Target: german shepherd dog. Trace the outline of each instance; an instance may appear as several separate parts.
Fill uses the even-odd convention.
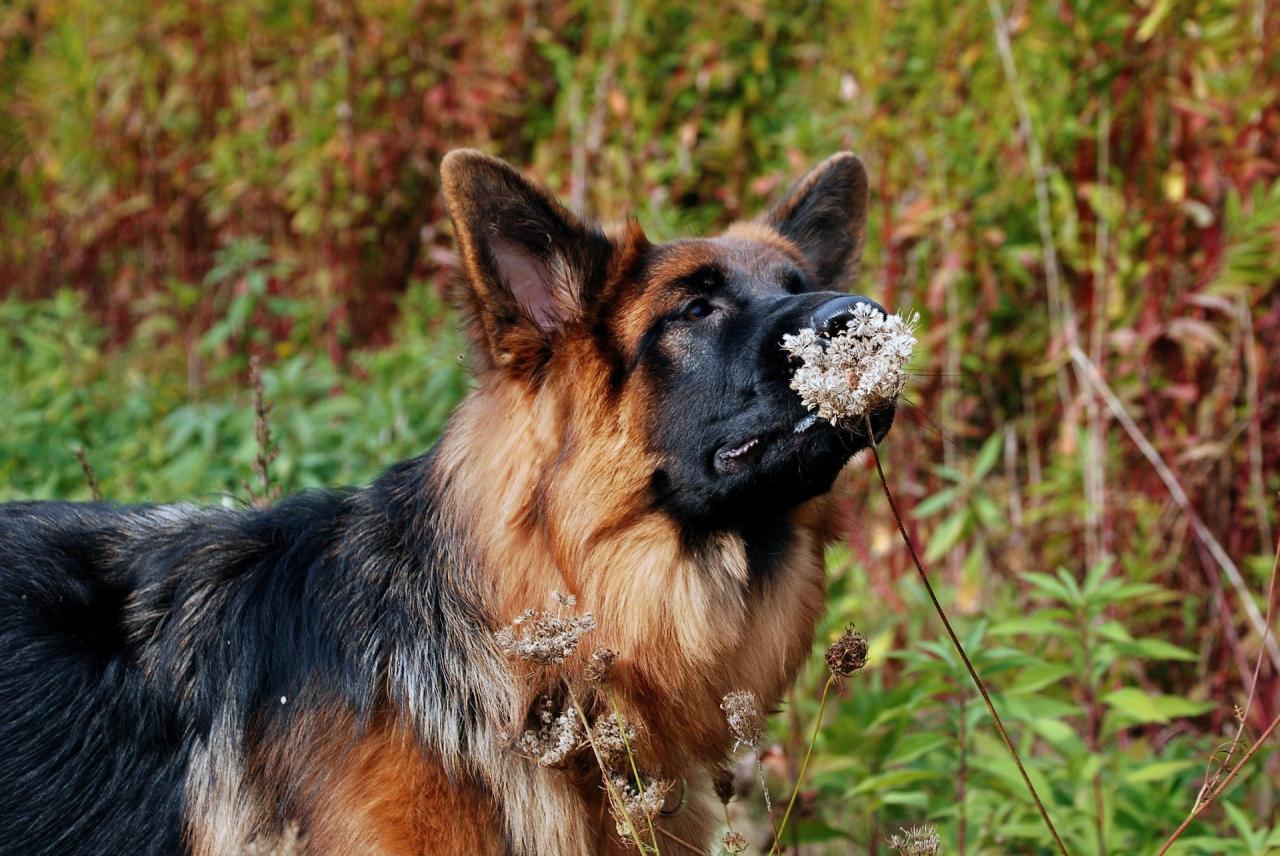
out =
[[[472,340],[477,384],[428,453],[393,466],[367,488],[300,494],[265,508],[228,510],[179,505],[19,503],[0,506],[0,851],[6,854],[242,854],[298,846],[314,854],[584,854],[623,851],[596,763],[545,768],[512,748],[547,691],[569,691],[586,718],[610,709],[585,677],[588,654],[604,646],[616,652],[608,693],[638,729],[634,749],[639,768],[682,784],[656,822],[661,831],[708,847],[715,828],[712,779],[734,746],[719,703],[727,692],[745,688],[773,707],[808,655],[824,598],[823,546],[835,523],[830,489],[851,456],[869,443],[864,431],[814,424],[791,389],[782,336],[809,326],[828,332],[862,299],[838,292],[858,263],[864,235],[868,181],[861,161],[843,152],[814,169],[768,212],[710,239],[650,242],[635,221],[610,230],[586,222],[499,159],[466,149],[446,156],[440,171],[465,273],[458,294]],[[546,607],[553,591],[571,594],[597,625],[556,672],[510,657],[496,633],[527,608]],[[882,437],[894,418],[892,406],[872,415],[869,429]]]

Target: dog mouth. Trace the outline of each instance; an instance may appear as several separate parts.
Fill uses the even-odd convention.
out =
[[[835,426],[812,413],[806,413],[791,424],[746,434],[730,439],[717,447],[712,457],[712,467],[719,476],[737,475],[757,466],[771,449],[779,444],[796,445],[796,449],[784,450],[780,454],[798,453],[808,436],[824,428],[835,432],[843,438],[840,442],[850,454],[869,445],[865,425],[850,429]],[[879,443],[887,434],[892,423],[893,405],[869,414],[875,443]]]
[[[716,472],[721,475],[729,475],[741,472],[755,465],[760,459],[776,434],[776,432],[770,432],[728,442],[717,448],[713,457],[713,465]]]
[[[815,426],[819,420],[814,414],[804,414],[794,424],[781,426],[733,438],[716,448],[713,457],[713,467],[718,474],[724,476],[743,472],[759,464],[767,452],[781,440],[796,438]]]

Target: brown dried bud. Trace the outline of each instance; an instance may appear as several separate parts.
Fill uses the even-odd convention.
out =
[[[591,656],[585,668],[585,676],[588,682],[595,684],[605,684],[609,682],[615,662],[618,656],[617,651],[609,648],[598,648]]]
[[[756,695],[748,690],[736,690],[724,695],[721,708],[725,713],[730,730],[739,744],[745,744],[753,747],[757,745],[764,727],[764,718]]]
[[[722,840],[722,844],[726,853],[734,855],[744,853],[749,845],[748,841],[742,833],[735,831],[729,831],[724,836]]]
[[[827,650],[825,657],[827,665],[833,674],[843,677],[850,677],[865,667],[867,659],[868,643],[866,637],[850,625],[845,631]]]

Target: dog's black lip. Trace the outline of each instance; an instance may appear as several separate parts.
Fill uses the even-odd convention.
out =
[[[718,445],[712,455],[712,465],[714,470],[721,475],[728,475],[739,472],[758,462],[768,448],[782,433],[780,429],[772,428],[761,431],[757,430],[739,435]]]

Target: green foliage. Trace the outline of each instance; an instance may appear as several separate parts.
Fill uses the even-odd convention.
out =
[[[1190,726],[1220,702],[1155,692],[1141,684],[1147,670],[1198,660],[1195,654],[1161,639],[1136,636],[1121,615],[1138,616],[1172,600],[1173,594],[1151,584],[1126,582],[1101,563],[1079,580],[1067,571],[1026,574],[1030,609],[1025,613],[972,619],[958,633],[1014,736],[1034,782],[1071,853],[1124,853],[1153,853],[1186,815],[1211,753],[1229,737],[1201,733]],[[820,824],[861,845],[912,823],[931,822],[958,851],[961,835],[969,852],[1047,852],[1045,830],[958,656],[914,608],[904,617],[869,592],[871,573],[842,548],[827,556],[833,575],[834,615],[857,615],[863,626],[878,628],[869,665],[828,712],[812,778]],[[1242,807],[1238,795],[1223,835],[1187,836],[1172,853],[1264,853],[1280,844],[1280,828]],[[1268,793],[1268,774],[1261,764],[1241,776]],[[813,696],[826,676],[815,664],[800,697]],[[921,598],[911,577],[895,584],[898,595],[910,602]],[[1178,725],[1181,736],[1141,728],[1152,723]],[[840,630],[838,616],[827,630],[828,639]]]
[[[54,299],[35,304],[13,301],[0,304],[0,411],[10,415],[6,429],[0,433],[0,498],[88,498],[88,489],[72,450],[84,447],[106,498],[123,501],[194,499],[209,502],[248,497],[244,488],[256,450],[250,393],[235,359],[218,366],[218,379],[194,388],[190,382],[202,352],[185,353],[136,339],[123,350],[103,348],[104,333],[85,317],[79,297],[64,291]],[[429,290],[417,285],[402,297],[396,349],[359,354],[350,366],[338,367],[323,353],[280,345],[278,358],[264,370],[264,386],[279,457],[272,466],[273,481],[287,492],[315,486],[365,482],[396,460],[425,452],[469,386],[456,319]],[[206,350],[216,351],[221,341],[206,341]]]

